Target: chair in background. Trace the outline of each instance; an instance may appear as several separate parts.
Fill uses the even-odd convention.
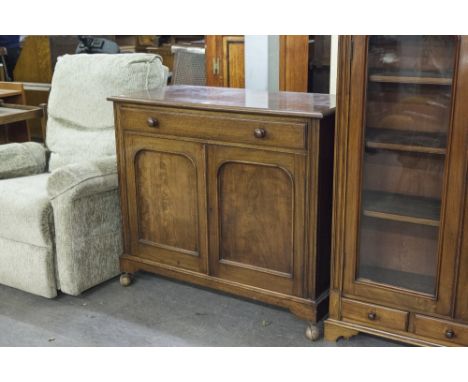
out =
[[[174,54],[174,65],[171,84],[176,85],[193,85],[206,86],[205,58],[205,48],[181,46],[174,45],[171,50]]]

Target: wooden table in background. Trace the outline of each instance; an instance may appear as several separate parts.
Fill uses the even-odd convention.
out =
[[[10,137],[17,135],[15,129],[24,126],[26,121],[33,119],[41,119],[43,116],[43,112],[42,108],[38,107],[14,104],[10,104],[4,103],[0,99],[0,127],[7,129],[6,139],[0,141],[0,143],[16,142],[10,139]]]
[[[30,140],[30,135],[28,127],[25,121],[22,120],[13,124],[10,122],[6,127],[4,122],[0,128],[0,143],[15,142],[22,142]],[[23,84],[14,82],[0,82],[0,102],[4,102],[10,104],[21,105],[25,105],[26,102]]]

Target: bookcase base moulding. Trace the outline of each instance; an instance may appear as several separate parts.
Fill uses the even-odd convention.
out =
[[[236,89],[184,86],[171,86],[162,89],[126,96],[113,97],[116,122],[116,132],[124,241],[124,255],[121,259],[121,285],[130,285],[135,272],[144,271],[282,307],[310,322],[305,333],[311,339],[318,339],[319,333],[315,323],[327,314],[328,308],[331,232],[331,208],[334,130],[334,96],[293,93],[273,93]]]
[[[325,339],[332,341],[351,337],[362,332],[414,345],[429,346],[468,346],[468,118],[466,106],[468,102],[468,38],[464,36],[341,36],[339,43],[339,78],[335,156],[331,276],[329,317],[325,322]]]

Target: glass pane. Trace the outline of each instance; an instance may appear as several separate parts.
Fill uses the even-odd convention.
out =
[[[451,111],[451,97],[457,39],[451,36],[373,36],[369,38],[368,61],[363,178],[361,201],[360,240],[358,278],[427,294],[435,294],[438,254],[438,241],[443,178]]]

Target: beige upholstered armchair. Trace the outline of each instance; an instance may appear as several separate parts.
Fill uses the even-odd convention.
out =
[[[48,107],[46,146],[34,142],[0,145],[0,283],[6,285],[49,298],[56,296],[58,290],[71,295],[76,295],[118,274],[119,268],[118,258],[122,251],[121,236],[121,223],[116,165],[114,125],[112,103],[105,100],[109,96],[163,86],[167,77],[167,69],[162,64],[159,56],[144,54],[97,55],[67,55],[59,58],[54,73]]]

